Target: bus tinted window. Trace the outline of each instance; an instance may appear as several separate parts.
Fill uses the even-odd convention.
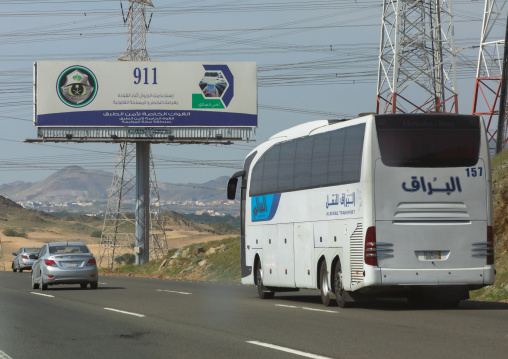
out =
[[[263,174],[263,181],[262,188],[265,193],[275,192],[277,188],[277,183],[279,162],[280,146],[275,146],[269,150],[264,157]]]
[[[264,161],[264,157],[261,157],[258,161],[254,167],[253,172],[252,170],[250,189],[250,193],[263,193],[263,177]]]
[[[317,187],[327,185],[328,159],[330,152],[330,132],[321,134],[315,136],[312,154],[312,164],[311,187]]]
[[[313,147],[314,137],[310,136],[297,140],[295,166],[294,183],[294,187],[299,188],[309,188],[311,184],[312,154]]]
[[[285,142],[276,144],[268,150],[258,161],[252,171],[249,196],[255,196],[272,193],[279,193],[341,184],[359,182],[360,176],[365,124],[361,124],[315,135],[299,138]]]
[[[346,131],[342,130],[340,131],[333,131],[331,135],[330,156],[329,154],[328,170],[327,181],[330,183],[338,183],[342,182],[342,170],[344,153],[345,143],[345,139]]]
[[[342,183],[350,183],[360,181],[361,160],[362,156],[363,142],[365,126],[361,126],[355,126],[347,128],[345,136],[345,149],[343,157],[342,172]]]
[[[278,171],[278,182],[277,191],[282,192],[290,190],[293,188],[294,170],[295,160],[294,162],[296,146],[296,141],[289,141],[284,143],[280,144],[280,157]]]
[[[465,167],[474,166],[478,162],[480,142],[480,127],[479,118],[475,116],[452,116],[428,115],[423,114],[419,115],[385,115],[376,117],[376,126],[382,161],[386,166],[397,167]]]

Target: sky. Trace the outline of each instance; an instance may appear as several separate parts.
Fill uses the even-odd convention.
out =
[[[152,18],[147,36],[147,51],[152,61],[243,61],[256,62],[258,69],[258,127],[256,131],[256,141],[238,142],[228,146],[212,145],[152,145],[157,181],[173,183],[203,183],[221,176],[229,176],[242,168],[244,158],[251,150],[277,132],[305,122],[323,119],[355,117],[358,113],[375,112],[378,59],[381,26],[382,0],[333,0],[328,1],[278,0],[179,0],[153,0]],[[0,184],[18,181],[36,182],[67,166],[78,165],[87,169],[101,169],[113,173],[118,151],[118,144],[31,144],[22,142],[28,138],[36,138],[36,128],[33,124],[33,62],[46,60],[116,61],[127,47],[127,27],[124,23],[120,4],[128,9],[128,0],[0,0]],[[459,112],[471,114],[484,1],[461,0],[453,2],[456,46],[461,48],[457,66]],[[504,37],[504,24],[499,21],[491,36],[496,39]]]

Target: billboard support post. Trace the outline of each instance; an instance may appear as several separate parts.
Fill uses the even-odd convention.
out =
[[[150,249],[149,246],[149,226],[150,212],[149,214],[150,192],[149,188],[150,182],[150,142],[137,142],[136,145],[136,225],[135,246],[140,249],[135,252],[136,260],[136,264],[140,265],[148,262]]]

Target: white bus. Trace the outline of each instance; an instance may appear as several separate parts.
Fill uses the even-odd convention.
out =
[[[350,120],[309,122],[278,133],[252,151],[246,158],[243,170],[233,175],[228,183],[228,198],[234,199],[238,180],[241,179],[241,262],[242,284],[256,284],[260,298],[273,298],[275,292],[297,290],[301,288],[320,289],[323,305],[331,305],[335,299],[341,308],[355,301],[368,300],[381,296],[402,296],[420,305],[432,302],[455,306],[463,299],[469,298],[469,291],[494,283],[494,265],[490,165],[485,129],[481,117],[466,115],[432,114],[394,114],[390,115],[369,115]]]

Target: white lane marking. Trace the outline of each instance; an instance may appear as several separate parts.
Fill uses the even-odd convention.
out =
[[[98,284],[102,285],[106,285],[107,283],[98,282]]]
[[[340,312],[336,311],[328,310],[318,309],[307,307],[301,307],[290,305],[275,304],[275,306],[283,307],[287,308],[300,309],[306,310],[313,311],[321,312],[338,314]]]
[[[295,309],[299,308],[298,306],[288,305],[276,304],[276,306],[290,308],[297,308]]]
[[[41,296],[50,297],[55,297],[52,295],[44,294],[35,292],[31,292],[29,293]]]
[[[106,310],[112,311],[124,314],[126,314],[139,317],[145,317],[145,315],[131,312],[124,311],[116,309],[110,308],[103,308]]]
[[[4,352],[0,350],[0,359],[12,359],[11,357]]]
[[[166,290],[162,290],[158,289],[157,291],[162,292],[166,292],[179,294],[186,295],[190,295],[193,293],[183,292],[176,291]]]
[[[317,355],[300,351],[288,348],[275,345],[267,343],[265,343],[257,341],[247,341],[247,343],[248,343],[265,347],[297,355],[309,358],[318,359],[330,359],[332,358]]]
[[[329,313],[336,313],[336,314],[339,312],[335,311],[327,310],[311,308],[307,307],[300,307],[305,310],[306,310],[322,312]]]

